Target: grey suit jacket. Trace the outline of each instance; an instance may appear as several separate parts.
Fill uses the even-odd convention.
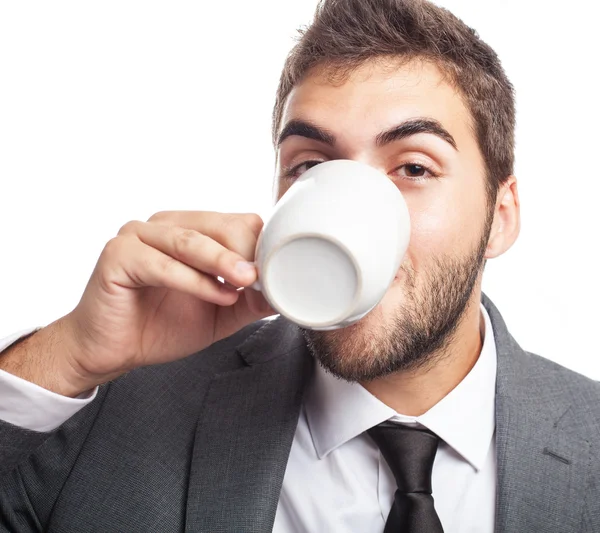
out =
[[[140,369],[104,386],[92,403],[52,433],[35,433],[0,422],[0,532],[172,532],[242,533],[271,531],[287,460],[297,424],[304,389],[314,365],[298,329],[282,318],[255,323],[202,352],[175,363]],[[496,432],[498,475],[496,533],[533,533],[600,532],[600,384],[522,350],[508,332],[496,307],[484,296],[483,301],[491,317],[497,346]]]

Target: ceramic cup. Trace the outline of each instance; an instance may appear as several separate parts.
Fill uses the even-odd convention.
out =
[[[291,321],[303,327],[318,330],[327,330],[345,327],[361,319],[380,302],[396,275],[409,243],[410,233],[409,213],[402,194],[386,175],[366,164],[348,160],[335,160],[319,164],[306,171],[284,194],[265,223],[257,243],[255,262],[258,273],[258,282],[251,287],[261,291],[272,308]]]

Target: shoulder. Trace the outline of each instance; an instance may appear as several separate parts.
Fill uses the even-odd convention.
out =
[[[133,420],[138,425],[170,427],[178,423],[179,431],[183,428],[193,428],[198,411],[214,377],[218,375],[233,373],[243,368],[245,364],[237,348],[258,332],[269,320],[261,320],[248,325],[232,335],[213,344],[205,349],[178,360],[166,363],[138,368],[102,386],[97,398],[92,403],[97,405],[96,414],[97,420],[96,425],[104,426],[115,432],[117,427],[127,436],[131,430],[130,426]]]
[[[553,381],[561,389],[570,391],[577,396],[589,397],[589,399],[600,403],[600,382],[592,379],[575,371],[569,369],[551,360],[531,352],[524,351],[524,357],[527,359],[528,365],[532,371],[539,373],[541,378]]]
[[[558,405],[568,406],[564,414],[570,421],[571,426],[589,435],[600,436],[600,382],[592,379],[534,353],[522,351],[522,362],[521,369],[524,388],[531,394],[538,394],[548,403]]]
[[[103,386],[107,392],[103,410],[110,404],[116,404],[119,410],[128,410],[131,406],[131,398],[136,397],[136,409],[138,413],[146,406],[151,407],[157,395],[169,400],[175,406],[181,406],[182,402],[186,402],[193,406],[202,396],[213,377],[217,375],[235,371],[244,367],[245,363],[238,352],[239,347],[252,337],[267,324],[269,320],[263,319],[250,324],[230,336],[220,340],[206,348],[181,359],[170,362],[138,368]]]
[[[536,354],[523,350],[510,333],[502,316],[490,299],[482,294],[482,303],[487,311],[492,324],[497,356],[497,396],[510,400],[511,404],[525,414],[529,414],[531,419],[550,419],[555,427],[566,427],[588,439],[597,439],[600,435],[600,383]]]

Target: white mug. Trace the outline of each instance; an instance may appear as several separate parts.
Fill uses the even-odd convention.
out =
[[[334,160],[322,163],[306,171],[284,194],[265,223],[257,243],[255,258],[259,281],[251,287],[261,291],[272,308],[291,321],[305,328],[317,330],[329,330],[345,327],[361,319],[381,301],[396,275],[408,246],[410,237],[410,216],[402,194],[386,175],[366,164],[349,160]]]

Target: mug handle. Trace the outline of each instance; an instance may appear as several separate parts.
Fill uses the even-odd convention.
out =
[[[258,280],[251,285],[248,287],[256,291],[261,292],[262,292],[262,287],[259,280],[258,282]]]

